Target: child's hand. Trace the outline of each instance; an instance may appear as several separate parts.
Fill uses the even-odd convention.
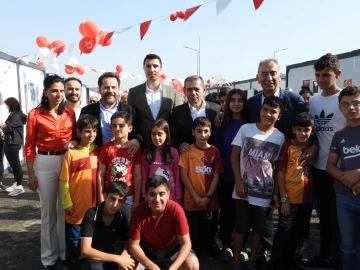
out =
[[[196,204],[200,207],[205,208],[207,205],[210,199],[208,197],[204,197],[202,198],[201,198],[199,202]]]
[[[242,198],[247,198],[247,189],[243,181],[239,180],[241,181],[236,181],[235,189],[236,195]]]
[[[284,202],[286,203],[282,203],[281,206],[281,213],[285,216],[289,216],[291,207],[289,202]]]
[[[276,194],[273,195],[273,199],[272,203],[271,208],[276,209],[278,209],[280,206],[279,196]]]
[[[359,172],[357,170],[353,170],[351,171],[346,171],[341,173],[341,180],[344,185],[350,188],[356,184],[360,180],[359,177]]]
[[[360,193],[360,182],[357,182],[353,187],[352,185],[352,190],[354,194],[355,195],[359,195]]]
[[[65,209],[64,210],[67,215],[72,216],[74,214],[74,210],[73,205]]]

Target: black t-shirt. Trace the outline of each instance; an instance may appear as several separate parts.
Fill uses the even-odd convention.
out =
[[[105,225],[102,219],[103,208],[105,203],[103,202],[97,207],[92,208],[87,211],[82,222],[81,227],[80,234],[80,238],[92,238],[92,248],[96,249],[103,252],[113,254],[120,254],[123,249],[123,242],[128,241],[128,233],[129,229],[128,227],[127,220],[123,212],[116,213],[112,222],[109,226]]]

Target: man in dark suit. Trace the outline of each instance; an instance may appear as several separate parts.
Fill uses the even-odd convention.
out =
[[[143,61],[143,68],[147,79],[145,83],[139,85],[129,90],[128,99],[128,104],[134,108],[136,112],[136,116],[134,120],[134,131],[142,135],[143,140],[142,147],[147,148],[150,143],[150,127],[157,119],[163,119],[170,123],[172,109],[177,106],[183,103],[178,93],[171,87],[161,83],[160,76],[162,72],[162,62],[160,56],[153,54],[148,54]]]
[[[106,143],[113,139],[111,128],[111,123],[110,119],[112,114],[117,111],[125,111],[132,115],[135,119],[136,114],[133,108],[126,104],[119,102],[119,94],[120,80],[114,73],[110,72],[106,72],[100,76],[98,80],[99,94],[101,95],[101,99],[97,103],[92,103],[82,108],[80,115],[88,114],[95,116],[98,120],[99,124],[97,130],[97,135],[94,144],[101,146]],[[130,136],[131,140],[129,142],[128,149],[129,153],[135,153],[139,147],[142,140],[142,136],[131,131]]]
[[[210,102],[204,101],[205,90],[204,81],[202,77],[194,75],[186,78],[184,85],[184,92],[187,98],[188,102],[174,108],[172,114],[172,118],[170,127],[171,131],[172,145],[182,153],[188,151],[190,148],[190,144],[194,143],[195,139],[192,133],[192,124],[194,119],[200,116],[205,116],[212,122],[212,128],[214,128],[214,122],[216,115],[220,113],[220,105]],[[212,144],[212,135],[209,140],[209,144]]]

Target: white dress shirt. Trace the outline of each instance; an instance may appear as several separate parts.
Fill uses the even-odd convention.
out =
[[[280,88],[278,88],[274,94],[275,97],[279,97],[280,93]],[[261,104],[263,104],[265,98],[262,92],[262,100]]]
[[[206,103],[204,99],[202,102],[202,105],[200,109],[198,110],[191,105],[189,101],[188,103],[190,110],[193,121],[194,120],[198,117],[203,116],[201,117],[206,117],[206,109],[205,111]]]
[[[146,94],[147,102],[149,106],[154,120],[156,120],[158,114],[161,106],[162,96],[162,90],[161,83],[158,88],[159,89],[154,90],[151,90],[146,83]]]

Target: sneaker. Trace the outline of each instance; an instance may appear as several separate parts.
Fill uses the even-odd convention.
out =
[[[246,268],[244,264],[239,261],[234,261],[232,264],[232,268],[230,269],[235,270],[246,270]]]
[[[22,188],[15,188],[7,195],[11,196],[15,196],[25,193],[25,190]]]
[[[332,263],[331,259],[320,255],[321,256],[316,256],[312,257],[309,261],[303,260],[300,266],[301,269],[333,269]]]
[[[225,262],[229,262],[233,257],[233,253],[231,249],[229,248],[223,248],[220,255],[220,261]]]
[[[247,261],[249,259],[248,254],[247,252],[242,251],[240,254],[240,260],[243,261]]]
[[[245,269],[252,270],[257,270],[256,260],[254,259],[249,259],[249,261],[248,261],[246,266],[248,267]]]
[[[13,183],[13,185],[5,189],[7,192],[12,192],[13,190],[13,189],[17,187],[17,184],[15,183]]]

